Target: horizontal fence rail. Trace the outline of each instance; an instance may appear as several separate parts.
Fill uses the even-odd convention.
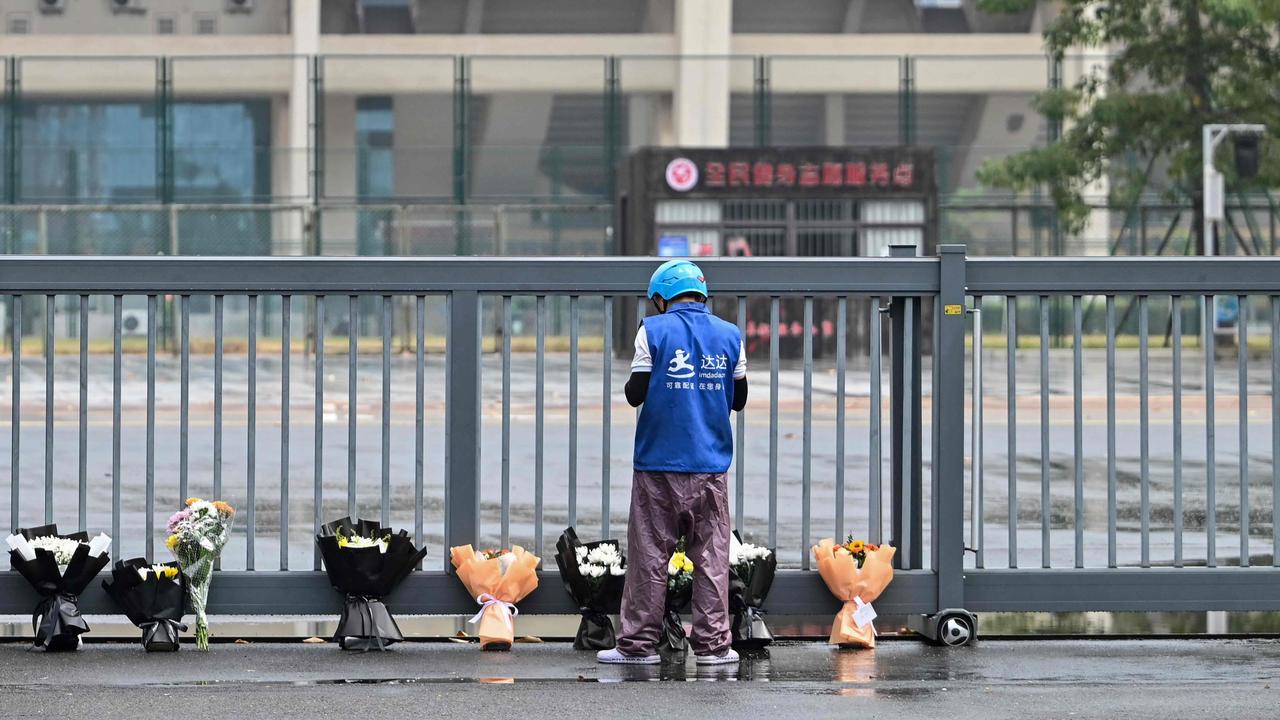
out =
[[[646,258],[157,258],[21,256],[0,260],[8,377],[8,493],[0,493],[0,511],[14,528],[44,524],[112,533],[115,557],[163,556],[164,520],[188,494],[225,498],[240,510],[210,601],[214,613],[332,613],[341,602],[323,574],[312,538],[319,524],[350,513],[391,523],[430,549],[427,560],[389,601],[396,612],[460,614],[475,608],[446,566],[450,545],[526,546],[544,557],[544,586],[520,605],[523,612],[575,612],[552,569],[555,538],[570,524],[586,539],[625,536],[633,415],[621,400],[635,326],[649,305],[639,294],[655,264]],[[966,259],[959,246],[943,246],[938,257],[699,260],[713,288],[712,311],[743,329],[753,394],[734,424],[736,459],[728,474],[733,524],[751,541],[776,547],[782,569],[767,604],[774,614],[828,613],[838,605],[810,567],[809,546],[823,537],[853,535],[899,547],[899,574],[877,606],[881,614],[925,614],[952,607],[980,611],[1280,609],[1275,520],[1280,494],[1280,410],[1273,387],[1280,375],[1280,262],[1267,259]],[[0,613],[28,613],[35,598],[17,574],[0,571]],[[82,600],[86,612],[113,610],[96,586]]]

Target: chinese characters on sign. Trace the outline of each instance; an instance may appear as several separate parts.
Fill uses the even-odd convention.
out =
[[[911,188],[917,183],[914,162],[902,161],[897,163],[856,161],[811,163],[774,162],[761,160],[753,163],[742,161],[707,161],[703,167],[704,186],[708,188],[789,188],[793,187],[810,188],[816,187],[837,188]]]

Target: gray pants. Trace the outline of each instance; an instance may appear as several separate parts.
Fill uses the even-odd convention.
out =
[[[690,642],[695,654],[723,654],[731,645],[728,605],[730,532],[725,474],[696,474],[635,471],[634,475],[628,532],[626,583],[621,605],[621,631],[617,646],[625,655],[640,656],[655,654],[661,633],[665,604],[668,561],[680,537],[685,535],[687,557],[696,565],[692,597],[693,625]]]

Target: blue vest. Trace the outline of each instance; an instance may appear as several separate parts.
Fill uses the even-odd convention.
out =
[[[739,360],[741,336],[737,327],[716,317],[701,303],[686,302],[674,305],[665,314],[646,317],[644,323],[653,364],[648,390],[637,425],[633,463],[637,471],[699,473],[723,473],[729,468],[733,455],[733,438],[730,417],[733,398],[733,371]]]

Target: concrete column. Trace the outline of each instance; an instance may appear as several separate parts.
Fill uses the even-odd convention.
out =
[[[729,62],[723,58],[729,54],[732,25],[732,0],[675,0],[675,35],[681,59],[674,96],[675,138],[678,144],[688,146],[725,147],[729,138]],[[712,59],[698,56],[717,56]]]
[[[325,195],[345,204],[353,203],[358,191],[357,174],[358,152],[356,148],[356,96],[348,94],[326,94],[324,99],[323,158]],[[354,254],[356,249],[356,212],[331,210],[323,214],[324,250],[326,254]]]
[[[845,103],[843,94],[829,94],[824,97],[824,132],[823,143],[828,146],[837,147],[846,145]]]
[[[294,0],[290,5],[289,25],[294,57],[288,99],[288,138],[276,138],[285,140],[288,150],[283,160],[288,166],[288,196],[301,203],[303,198],[313,198],[309,170],[309,97],[310,93],[309,70],[311,59],[318,51],[320,30],[320,0]],[[304,232],[302,212],[289,213],[288,228],[283,237],[287,239],[301,238]]]

